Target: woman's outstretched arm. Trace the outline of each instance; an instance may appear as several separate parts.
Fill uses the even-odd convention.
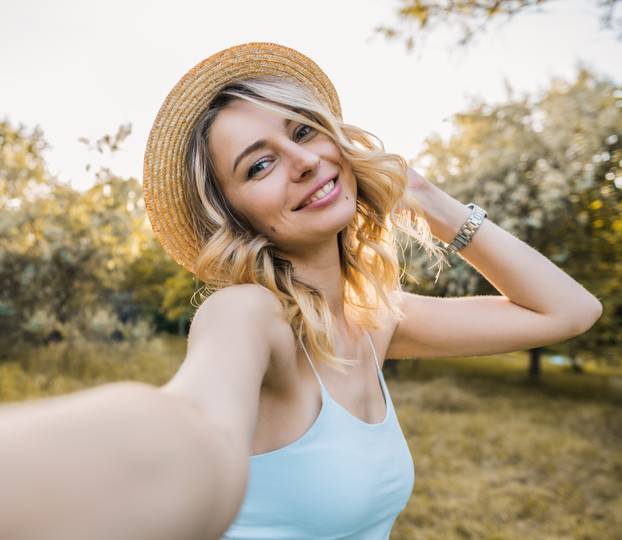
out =
[[[244,499],[248,479],[249,457],[258,413],[260,390],[279,337],[290,331],[289,325],[280,317],[281,307],[275,296],[262,286],[246,284],[228,287],[212,294],[198,309],[191,324],[186,357],[176,375],[161,389],[141,382],[118,382],[63,396],[0,406],[0,539],[21,540],[218,540],[232,523]]]
[[[242,438],[233,436],[220,426],[212,425],[200,411],[179,397],[169,395],[152,386],[136,382],[119,382],[62,396],[0,406],[0,538],[16,540],[92,540],[117,538],[126,540],[218,539],[237,509],[246,483],[247,449]]]

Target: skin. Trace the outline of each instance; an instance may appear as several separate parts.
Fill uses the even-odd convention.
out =
[[[355,217],[357,184],[350,164],[341,154],[338,146],[327,136],[303,124],[293,121],[285,128],[281,115],[261,109],[249,102],[236,100],[219,113],[212,126],[207,146],[213,156],[219,183],[225,196],[233,207],[246,217],[256,230],[262,233],[283,250],[291,261],[297,275],[325,292],[338,328],[348,328],[343,299],[344,281],[340,271],[337,235]],[[332,177],[338,173],[341,190],[338,199],[325,207],[293,211],[317,180]],[[242,159],[232,172],[235,159],[243,150],[258,139],[266,139],[269,144]],[[253,166],[252,177],[246,177]]]

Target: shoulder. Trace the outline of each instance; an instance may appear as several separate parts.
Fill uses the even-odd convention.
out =
[[[238,297],[236,298],[246,297],[250,299],[264,299],[261,301],[274,302],[279,303],[275,294],[267,288],[259,284],[251,283],[243,283],[226,286],[213,292],[206,300],[207,302],[210,298],[225,297]]]
[[[265,385],[274,389],[281,388],[288,381],[295,364],[291,359],[295,359],[297,350],[295,333],[287,319],[282,305],[275,293],[262,285],[256,284],[235,284],[219,290],[211,294],[212,302],[221,306],[225,309],[232,309],[239,313],[244,312],[243,317],[251,317],[256,323],[255,327],[270,343],[270,364],[264,380]]]
[[[265,318],[281,316],[282,310],[280,302],[274,293],[261,285],[248,283],[250,284],[238,284],[225,287],[212,293],[203,302],[196,311],[193,320],[207,312],[232,313],[239,317]]]
[[[191,335],[195,326],[195,331],[218,319],[220,326],[228,321],[232,339],[245,339],[234,332],[235,328],[244,328],[260,334],[261,338],[268,340],[272,358],[279,358],[283,350],[283,344],[288,342],[293,333],[289,324],[285,318],[283,308],[279,299],[271,290],[261,285],[252,283],[246,283],[227,286],[212,293],[203,302],[195,312],[190,329]]]

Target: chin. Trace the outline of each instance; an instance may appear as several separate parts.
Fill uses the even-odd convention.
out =
[[[315,233],[318,235],[336,235],[351,224],[356,214],[356,207],[352,207],[346,211],[335,212],[332,216],[326,216],[318,225],[314,230],[308,229],[309,234]]]

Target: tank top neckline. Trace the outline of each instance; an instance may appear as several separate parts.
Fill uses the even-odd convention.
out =
[[[382,371],[381,371],[373,341],[368,331],[366,329],[365,332],[369,341],[376,365],[376,372],[385,405],[385,413],[384,417],[381,421],[373,423],[367,422],[354,415],[346,408],[333,398],[321,379],[302,340],[300,340],[301,345],[320,385],[320,390],[322,394],[322,399],[326,397],[343,411],[350,417],[359,423],[370,428],[380,427],[386,424],[389,419],[389,401],[387,398],[388,393],[386,390],[385,383]]]
[[[323,383],[320,382],[320,390],[323,394],[323,399],[326,398],[339,408],[350,417],[357,422],[368,428],[375,428],[383,426],[389,421],[389,406],[386,389],[384,385],[384,378],[381,370],[377,375],[385,404],[385,413],[384,417],[381,421],[372,423],[364,421],[352,413],[346,408],[332,397],[328,390]]]
[[[319,376],[301,339],[300,342],[310,364],[320,385],[321,401],[322,401],[319,413],[313,422],[305,432],[296,439],[278,448],[264,452],[250,455],[250,459],[256,459],[269,458],[294,449],[305,442],[317,430],[325,415],[329,413],[328,407],[328,403],[335,406],[344,413],[349,418],[363,429],[373,430],[382,428],[388,425],[391,415],[391,403],[382,371],[379,366],[375,349],[371,337],[367,331],[366,331],[373,353],[377,369],[377,375],[385,403],[385,416],[380,422],[372,423],[367,422],[357,417],[332,397]]]

